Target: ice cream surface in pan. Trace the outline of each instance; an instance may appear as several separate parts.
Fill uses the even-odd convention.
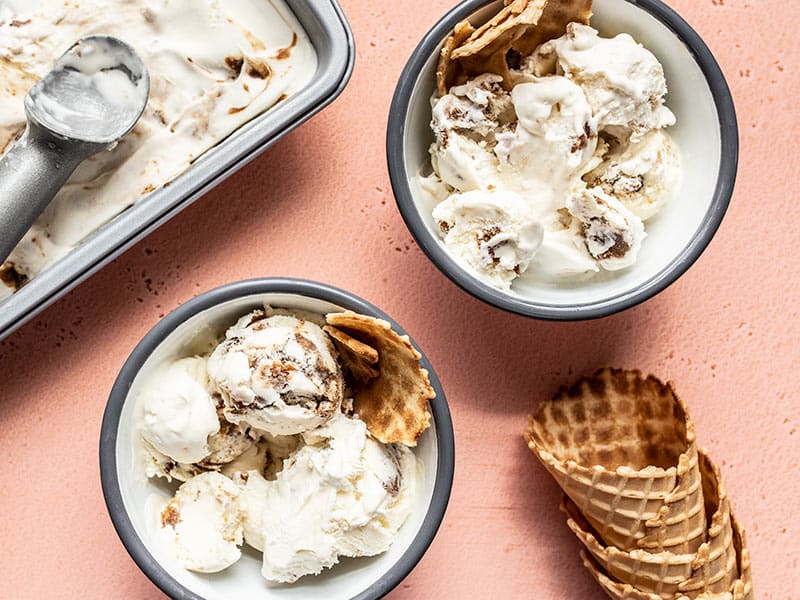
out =
[[[98,32],[115,36],[131,44],[142,57],[151,75],[150,101],[138,125],[109,152],[99,154],[83,163],[0,269],[0,298],[7,296],[80,243],[86,236],[138,201],[184,172],[195,160],[242,125],[304,87],[311,80],[317,65],[316,53],[305,33],[283,0],[137,0],[131,1],[115,0],[0,0],[0,79],[4,88],[0,98],[0,154],[22,134],[25,124],[23,100],[28,90],[50,69],[54,61],[79,38]]]

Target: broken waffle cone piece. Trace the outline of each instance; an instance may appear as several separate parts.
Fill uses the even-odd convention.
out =
[[[437,80],[437,89],[440,96],[447,94],[449,88],[454,82],[466,80],[466,76],[462,71],[460,62],[451,59],[452,52],[472,34],[475,30],[468,21],[462,21],[456,25],[455,29],[446,40],[441,50],[436,74]]]
[[[590,377],[582,379],[570,388],[562,388],[552,400],[542,403],[535,416],[530,418],[526,437],[529,447],[595,529],[605,544],[622,548],[634,548],[652,532],[647,523],[658,523],[667,499],[675,497],[677,487],[690,468],[697,468],[696,460],[690,459],[696,451],[694,429],[685,406],[671,387],[653,377],[643,378],[639,372],[603,369]]]
[[[329,325],[322,328],[332,339],[343,365],[345,372],[351,376],[353,382],[364,383],[379,376],[379,371],[375,366],[379,359],[378,350],[350,336],[344,332]]]
[[[380,375],[365,382],[355,382],[354,407],[357,414],[366,424],[369,431],[375,438],[384,443],[401,443],[415,447],[420,436],[430,425],[429,401],[436,396],[430,384],[427,371],[419,366],[420,354],[412,345],[408,337],[397,334],[386,321],[348,311],[341,313],[332,313],[325,316],[329,325],[377,351],[378,359],[376,367]]]
[[[614,579],[632,586],[639,591],[649,593],[665,599],[684,594],[696,595],[705,592],[722,593],[730,590],[738,577],[737,558],[733,540],[729,503],[719,480],[719,472],[713,468],[707,457],[701,454],[700,460],[704,465],[703,474],[710,479],[706,484],[711,499],[706,508],[709,512],[711,526],[708,532],[708,541],[702,544],[695,553],[679,554],[663,551],[652,553],[638,548],[629,551],[612,546],[604,546],[576,506],[566,497],[561,508],[568,516],[568,525],[604,572]]]
[[[510,52],[526,55],[530,54],[539,44],[562,35],[570,22],[588,23],[592,10],[592,0],[506,0],[504,8],[484,25],[475,30],[468,22],[459,23],[443,47],[437,71],[437,87],[440,94],[444,95],[451,86],[463,83],[470,78],[485,73],[501,74],[505,88],[511,90],[512,83],[507,58]]]

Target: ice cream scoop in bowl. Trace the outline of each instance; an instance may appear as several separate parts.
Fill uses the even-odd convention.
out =
[[[732,193],[738,161],[738,135],[734,107],[725,79],[708,47],[681,17],[659,0],[562,0],[528,1],[466,0],[449,12],[428,32],[414,51],[398,81],[390,112],[387,133],[387,161],[397,205],[418,245],[444,274],[467,292],[496,307],[534,318],[572,320],[602,317],[638,304],[665,289],[688,269],[706,248],[723,218]],[[468,19],[474,29],[456,26]],[[452,60],[442,68],[442,52]]]
[[[50,72],[31,89],[24,100],[28,126],[22,137],[0,161],[0,260],[5,259],[76,168],[86,158],[110,148],[133,128],[145,109],[149,93],[149,80],[147,68],[136,52],[127,44],[111,36],[95,35],[80,39],[58,59]]]
[[[108,510],[123,544],[144,573],[170,597],[213,599],[250,596],[264,598],[374,599],[384,596],[411,571],[430,545],[443,517],[453,480],[453,430],[444,394],[428,360],[414,351],[436,397],[429,404],[430,424],[412,449],[379,444],[371,436],[364,447],[362,468],[351,460],[364,440],[361,419],[369,420],[355,398],[356,418],[331,400],[341,382],[331,359],[343,364],[348,351],[362,347],[342,333],[349,330],[344,310],[385,320],[398,335],[404,331],[377,308],[347,292],[314,282],[278,278],[237,282],[206,292],[170,313],[143,338],[124,365],[111,392],[102,426],[100,446],[101,477]],[[205,508],[199,523],[184,506],[194,494],[213,506],[214,485],[222,495],[235,494],[244,484],[237,504],[244,516],[243,538],[214,546],[188,567],[174,544],[181,533],[197,547],[204,547],[204,523],[215,516]],[[202,372],[207,374],[224,405],[225,436],[233,441],[220,469],[207,457],[192,466],[171,461],[153,462],[155,446],[187,462],[207,453],[203,443],[216,446],[223,431],[215,432],[215,409],[203,410]],[[317,561],[330,542],[344,542],[339,560],[317,575],[308,574],[291,583],[276,583],[275,577],[286,565],[303,566]],[[389,510],[366,526],[360,509],[399,491],[408,513],[398,530],[391,529],[398,513]],[[418,464],[416,477],[380,478],[381,485],[364,487],[363,477],[393,469],[391,456],[408,458],[410,449]],[[313,527],[328,514],[329,502],[339,507],[324,534]],[[286,435],[267,436],[252,445],[253,423],[262,431],[279,431]],[[384,536],[389,526],[395,536],[385,551],[371,552]],[[333,329],[324,324],[327,313],[344,319]],[[166,511],[165,504],[174,495],[179,511]],[[314,390],[321,390],[326,401],[314,402]],[[334,431],[336,449],[323,440]],[[346,378],[345,398],[356,383]],[[376,367],[388,373],[391,369],[379,359]],[[291,495],[313,490],[305,500]],[[351,535],[334,540],[350,527]],[[237,473],[247,464],[246,478]],[[166,472],[178,481],[166,482]],[[349,487],[355,479],[357,495]],[[372,459],[389,455],[390,461]],[[329,486],[336,479],[338,492]],[[180,551],[192,555],[192,547]]]

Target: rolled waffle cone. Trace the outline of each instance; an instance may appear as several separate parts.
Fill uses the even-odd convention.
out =
[[[736,549],[739,575],[739,579],[735,582],[732,588],[732,600],[754,600],[750,554],[746,542],[745,530],[740,525],[733,514],[731,518],[733,529],[734,546]]]
[[[653,553],[638,548],[628,551],[612,546],[604,546],[573,503],[566,498],[562,507],[568,516],[568,526],[583,544],[602,571],[615,580],[628,584],[637,590],[664,599],[687,593],[694,596],[704,592],[720,593],[729,591],[738,577],[737,553],[734,544],[729,502],[722,486],[719,474],[705,455],[701,454],[700,461],[703,474],[704,488],[708,490],[709,501],[704,512],[708,512],[710,525],[707,539],[695,553],[678,554],[664,551]]]
[[[688,579],[679,586],[679,591],[696,596],[698,591],[716,593],[730,591],[740,574],[737,556],[739,552],[735,543],[735,537],[730,505],[719,468],[713,464],[706,454],[701,451],[699,464],[702,477],[702,484],[705,501],[705,513],[708,520],[707,541],[701,545],[694,554],[693,571],[692,577]]]
[[[731,520],[734,540],[734,545],[737,549],[737,561],[741,570],[741,576],[733,582],[729,590],[722,592],[686,593],[682,592],[666,597],[670,600],[754,600],[753,588],[750,567],[749,552],[746,547],[743,536],[744,531],[740,530],[738,522],[732,516]],[[618,581],[607,574],[588,551],[581,550],[580,555],[586,568],[608,596],[614,600],[664,600],[664,596],[640,590],[629,584]],[[741,542],[740,546],[737,539]]]
[[[552,400],[541,404],[536,415],[530,418],[526,438],[530,448],[583,514],[605,544],[627,549],[637,548],[690,550],[699,546],[705,528],[702,508],[702,490],[695,484],[699,479],[694,428],[685,406],[670,384],[664,384],[652,376],[644,379],[638,371],[603,369],[588,378],[582,379],[570,388],[562,388]]]
[[[679,474],[676,487],[666,498],[656,517],[647,521],[645,525],[646,535],[636,543],[638,547],[652,552],[663,551],[682,554],[695,552],[705,540],[706,530],[706,514],[703,483],[698,462],[698,455],[695,445],[692,444],[689,452],[680,456],[678,470]]]

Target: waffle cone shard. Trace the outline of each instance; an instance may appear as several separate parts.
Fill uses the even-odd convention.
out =
[[[649,545],[658,545],[660,539],[670,538],[674,548],[690,544],[675,536],[675,529],[681,529],[675,513],[663,511],[666,501],[675,500],[670,506],[683,497],[676,490],[684,477],[692,478],[687,469],[696,468],[695,434],[685,406],[671,387],[652,377],[643,378],[639,372],[604,369],[568,388],[562,388],[552,400],[541,404],[535,416],[530,418],[526,437],[529,447],[584,515],[606,544],[626,548],[636,548],[643,539]],[[702,491],[694,490],[691,500],[697,502]]]
[[[466,80],[467,76],[459,62],[451,59],[452,52],[470,36],[475,30],[468,21],[462,21],[456,25],[455,29],[447,38],[441,50],[436,74],[437,82],[437,90],[440,96],[447,94],[449,87],[456,82]]]
[[[378,351],[370,346],[327,324],[323,329],[331,338],[340,358],[345,371],[354,382],[364,383],[379,376],[379,371],[375,365],[379,359]]]
[[[451,86],[462,83],[472,77],[485,73],[494,73],[502,76],[504,86],[509,90],[513,84],[506,55],[511,51],[524,55],[530,54],[539,44],[562,35],[570,22],[588,23],[592,10],[592,0],[505,0],[505,7],[485,24],[475,30],[466,20],[458,24],[443,46],[437,70],[437,89],[443,96]]]
[[[378,360],[375,366],[379,375],[364,382],[354,381],[354,408],[359,417],[365,422],[370,433],[382,443],[402,443],[409,446],[415,446],[420,436],[430,425],[429,401],[436,397],[429,381],[428,372],[419,365],[421,356],[411,343],[408,337],[397,334],[386,321],[347,311],[325,315],[328,325],[344,333],[355,340],[377,351]]]

